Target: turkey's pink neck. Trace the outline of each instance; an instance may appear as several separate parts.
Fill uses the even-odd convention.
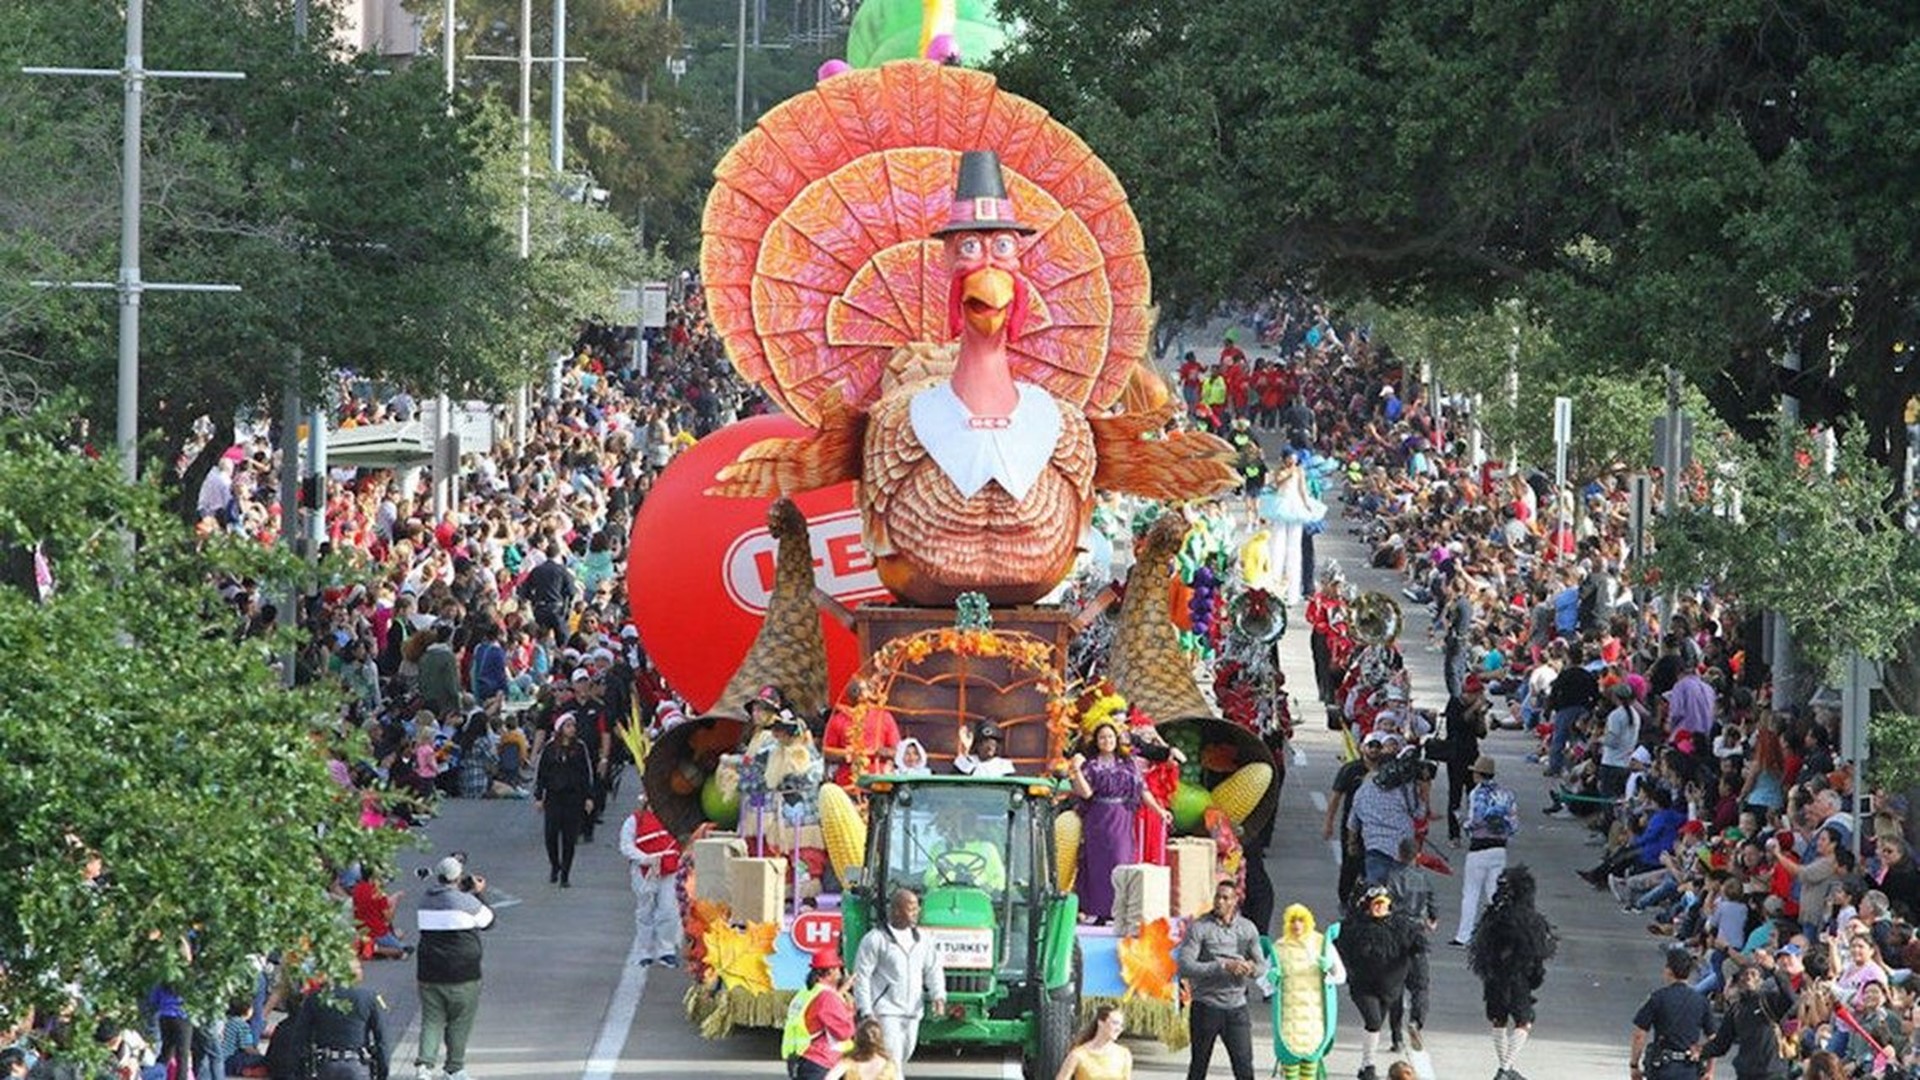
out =
[[[1018,402],[1018,392],[1011,375],[1003,333],[984,340],[967,327],[962,333],[956,366],[950,379],[950,384],[956,396],[974,417],[1000,418],[1010,416]]]

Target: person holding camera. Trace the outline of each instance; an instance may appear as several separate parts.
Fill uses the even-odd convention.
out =
[[[476,1017],[482,982],[483,944],[479,934],[494,925],[494,911],[485,903],[486,879],[467,873],[464,857],[456,852],[441,859],[432,869],[432,879],[418,903],[417,981],[421,1007],[419,1044],[416,1059],[416,1080],[434,1080],[435,1064],[445,1040],[445,1080],[469,1080],[464,1065],[467,1042]]]
[[[1384,885],[1391,870],[1398,865],[1401,840],[1415,837],[1417,823],[1425,819],[1427,812],[1423,779],[1431,765],[1412,756],[1402,756],[1400,736],[1376,731],[1367,736],[1368,741],[1382,740],[1384,756],[1377,769],[1355,790],[1346,824],[1349,833],[1356,834],[1363,854],[1362,879],[1367,885]]]
[[[1635,1013],[1630,1050],[1630,1080],[1712,1080],[1713,1059],[1702,1054],[1715,1030],[1707,997],[1692,988],[1690,981],[1695,959],[1687,949],[1676,945],[1665,953],[1665,981]]]

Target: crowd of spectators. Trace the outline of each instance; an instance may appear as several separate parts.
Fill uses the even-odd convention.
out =
[[[1699,1058],[1727,1055],[1737,1077],[1787,1077],[1813,1059],[1863,1077],[1920,1064],[1920,995],[1910,979],[1919,957],[1920,882],[1904,798],[1856,792],[1851,765],[1840,756],[1838,701],[1822,694],[1809,703],[1776,702],[1753,616],[1709,589],[1652,587],[1629,561],[1629,471],[1621,466],[1559,485],[1542,469],[1469,459],[1464,401],[1433,402],[1403,366],[1359,329],[1338,328],[1306,300],[1278,295],[1238,322],[1255,327],[1254,352],[1229,337],[1216,359],[1184,355],[1179,384],[1195,421],[1225,432],[1272,423],[1288,435],[1305,428],[1318,452],[1344,463],[1347,525],[1364,543],[1372,565],[1403,577],[1400,603],[1431,607],[1430,647],[1442,651],[1446,708],[1416,708],[1399,643],[1357,625],[1364,602],[1345,591],[1337,568],[1325,566],[1309,609],[1321,701],[1366,749],[1335,786],[1348,799],[1389,762],[1420,761],[1389,778],[1409,793],[1391,839],[1425,849],[1431,822],[1461,843],[1465,791],[1492,775],[1479,743],[1493,728],[1517,728],[1538,741],[1528,758],[1553,784],[1545,814],[1576,819],[1589,828],[1599,852],[1582,880],[1691,958],[1688,983],[1708,1000],[1718,1023],[1697,1047],[1669,1048]],[[1395,881],[1417,858],[1364,838],[1340,885]],[[1446,766],[1451,797],[1435,799],[1433,779]],[[1350,803],[1337,797],[1329,812],[1329,837]]]

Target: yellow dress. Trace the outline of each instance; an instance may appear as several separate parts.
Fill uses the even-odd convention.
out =
[[[1132,1064],[1130,1052],[1117,1043],[1111,1043],[1098,1051],[1090,1047],[1080,1047],[1073,1080],[1129,1080],[1132,1076]]]

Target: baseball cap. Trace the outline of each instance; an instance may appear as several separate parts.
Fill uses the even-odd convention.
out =
[[[591,673],[585,668],[577,668],[572,671],[569,681],[576,682],[590,681],[592,677]]]
[[[1482,754],[1475,760],[1471,771],[1476,775],[1490,778],[1496,775],[1497,767],[1495,760],[1489,755]]]
[[[461,878],[465,872],[465,866],[463,860],[456,855],[447,855],[435,863],[434,870],[435,876],[444,882],[452,882]]]
[[[1797,943],[1790,943],[1781,947],[1777,950],[1779,954],[1784,955],[1799,956],[1803,955],[1803,947]]]
[[[810,958],[810,968],[815,971],[825,971],[839,969],[844,966],[843,960],[837,951],[830,949],[823,949],[812,952]]]

